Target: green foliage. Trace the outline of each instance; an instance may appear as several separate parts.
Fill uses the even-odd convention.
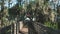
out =
[[[14,19],[16,18],[16,16],[12,17],[10,21],[8,20],[8,18],[5,17],[5,16],[2,17],[3,19],[3,24],[2,27],[11,25],[13,23],[16,23],[12,21],[15,21]],[[52,23],[48,21],[43,24],[46,25],[47,27],[50,27],[54,29],[58,29],[58,23]],[[42,8],[40,10],[42,9],[42,12],[41,13],[46,10],[43,10],[43,9],[46,9],[49,6],[49,3],[48,3],[49,0],[44,0],[44,4],[41,4]],[[39,2],[35,3],[35,2],[33,3],[33,2],[30,2],[30,4],[27,5],[27,10],[29,10],[30,11],[30,9],[32,9],[32,6],[34,3],[36,4],[36,7],[39,7],[40,8]],[[15,6],[16,10],[13,12],[14,13],[16,10],[22,10],[23,9],[21,5],[18,6]],[[7,30],[7,32],[6,33],[9,33],[10,32],[10,30]],[[9,9],[10,12],[12,13]],[[38,12],[37,10],[36,12]],[[16,0],[19,1],[19,0]],[[3,3],[2,6],[3,6]],[[43,7],[46,7],[46,8]],[[6,12],[7,13],[8,11]],[[11,16],[9,17],[10,18]],[[17,7],[17,8],[16,7]],[[4,15],[5,15],[5,14]],[[12,14],[13,15],[13,14]],[[15,15],[15,14],[14,14]],[[14,18],[15,17],[15,18]],[[17,20],[16,20],[17,21]]]
[[[49,22],[45,22],[44,25],[48,27],[50,27],[54,29],[58,29],[58,23],[52,23],[48,21]]]
[[[27,9],[30,9],[32,6],[30,3],[27,7]]]
[[[10,29],[6,31],[6,34],[11,34],[11,30]]]

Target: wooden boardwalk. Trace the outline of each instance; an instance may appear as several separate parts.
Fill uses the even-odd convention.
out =
[[[11,29],[11,25],[1,29],[1,34],[21,34],[25,33],[23,34],[60,34],[60,31],[59,30],[55,30],[51,28],[47,27],[40,23],[36,22],[34,23],[33,24],[34,29],[32,28],[24,28],[22,29],[23,33],[22,33],[19,33],[19,29],[16,24],[17,23],[13,24],[12,23],[12,27]],[[10,28],[10,32],[6,33],[7,29],[8,31]],[[31,27],[32,27],[32,26],[31,25]],[[25,32],[24,33],[24,31],[25,31]],[[28,31],[28,32],[27,33],[27,31]]]
[[[33,25],[38,34],[60,34],[60,31],[59,30],[55,30],[49,27],[47,27],[44,25],[40,23],[36,22],[32,24],[35,24]]]

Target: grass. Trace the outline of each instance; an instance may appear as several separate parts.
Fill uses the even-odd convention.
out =
[[[58,23],[57,23],[45,22],[44,25],[48,27],[50,27],[54,29],[58,29]]]

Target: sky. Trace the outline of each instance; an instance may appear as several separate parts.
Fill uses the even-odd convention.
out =
[[[10,5],[10,8],[13,7],[17,3],[17,0],[12,0],[10,3],[12,3],[12,5]],[[5,5],[4,6],[8,7],[8,1],[5,1]],[[58,1],[55,2],[56,5],[58,3]],[[59,5],[60,5],[60,1],[59,1]],[[29,0],[26,1],[29,2]],[[32,0],[33,2],[34,0]],[[50,0],[51,2],[52,0]],[[53,3],[52,4],[53,5]],[[54,7],[52,6],[54,8]],[[24,1],[24,0],[23,0]],[[23,2],[22,3],[23,3]],[[1,7],[1,6],[0,6]],[[0,9],[1,9],[1,8]]]
[[[13,7],[17,2],[17,0],[13,0],[9,3],[12,3],[12,6],[11,4],[9,8]],[[8,1],[4,1],[5,3],[4,7],[5,6],[8,7]],[[1,11],[1,7],[0,5],[0,9]]]
[[[10,8],[14,6],[17,2],[17,0],[13,0],[11,1],[12,5],[10,5]],[[6,6],[8,7],[8,2],[6,0],[5,5]],[[57,0],[56,2],[53,2],[55,3],[55,6],[58,2]],[[59,0],[59,5],[60,5],[60,1]],[[29,2],[29,0],[26,1]],[[33,1],[35,0],[31,0]],[[51,1],[53,1],[51,0],[49,0]],[[51,4],[53,5],[53,3]],[[23,0],[23,1],[24,1],[25,0]],[[56,1],[54,0],[53,0],[54,1]],[[22,1],[22,3],[23,3],[23,2]]]
[[[54,3],[55,5],[55,9],[57,6],[56,7],[57,3],[59,6],[60,4],[60,0],[54,1],[56,0],[53,0],[54,2],[53,3],[51,2],[52,0],[50,0],[52,10],[53,8],[54,10]],[[58,3],[59,1],[59,4]]]
[[[17,2],[17,0],[13,0],[9,3],[13,3],[12,4],[10,7],[10,8],[14,6]],[[6,1],[5,1],[5,6],[9,7],[8,6],[8,2]],[[29,4],[29,2],[30,0],[26,0]],[[24,1],[24,0],[22,0],[22,4]],[[35,0],[32,0],[33,1]]]
[[[13,4],[9,6],[12,7],[17,3],[17,0],[13,0],[9,3],[11,3]],[[8,6],[8,1],[5,1],[5,6],[9,7]]]

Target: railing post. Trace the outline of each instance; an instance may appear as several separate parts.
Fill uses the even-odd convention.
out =
[[[0,21],[0,34],[1,34],[1,19]]]
[[[16,23],[14,23],[14,34],[16,34]]]

